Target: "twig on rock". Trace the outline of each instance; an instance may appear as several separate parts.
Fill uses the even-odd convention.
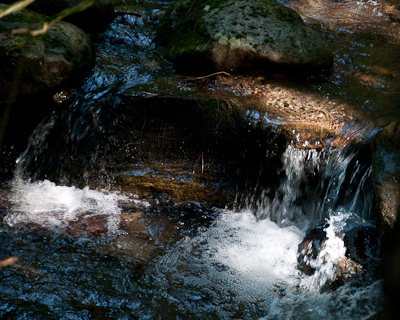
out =
[[[228,73],[223,71],[219,71],[221,72],[218,72],[207,75],[199,77],[184,79],[187,81],[197,80],[202,79],[209,77],[216,76],[214,75],[224,74],[228,76],[230,76],[232,75]]]
[[[118,16],[127,15],[132,15],[138,17],[142,17],[142,15],[137,13],[131,12],[118,11],[114,13]]]

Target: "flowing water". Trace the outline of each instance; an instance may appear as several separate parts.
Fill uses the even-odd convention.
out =
[[[198,189],[187,189],[197,182],[196,164],[201,163],[201,172],[213,169],[201,154],[172,167],[169,161],[135,159],[126,149],[146,146],[149,140],[134,144],[133,139],[149,125],[145,120],[134,130],[121,96],[130,94],[148,97],[158,93],[165,81],[175,80],[175,90],[184,95],[193,94],[193,87],[174,75],[172,65],[159,59],[152,49],[151,38],[153,27],[141,31],[145,21],[123,15],[101,36],[98,45],[98,62],[92,74],[74,96],[70,106],[43,119],[31,136],[26,150],[18,157],[14,178],[4,183],[0,195],[0,261],[10,257],[18,257],[0,269],[0,317],[7,319],[367,319],[385,305],[381,272],[380,234],[374,202],[370,160],[362,142],[355,146],[314,148],[296,148],[293,142],[270,156],[277,163],[270,181],[263,181],[265,168],[261,163],[256,165],[257,178],[253,184],[236,190],[234,200],[227,200],[224,205],[211,205],[201,202]],[[360,78],[364,69],[370,70],[363,84],[379,91],[370,94],[370,102],[362,102],[356,106],[374,114],[381,100],[375,98],[382,93],[393,100],[392,78],[376,71],[337,59],[337,67],[332,80],[322,89],[349,101],[356,101],[359,94],[350,95],[355,75]],[[131,176],[143,184],[130,189],[117,181]],[[168,3],[160,2],[142,10],[148,15],[166,7]],[[178,184],[190,193],[168,193]],[[215,184],[215,189],[225,189],[228,180],[223,179]],[[149,187],[146,179],[160,177],[158,185]],[[155,132],[158,149],[160,138],[166,130]],[[351,43],[348,57],[354,57],[355,43]],[[319,1],[324,8],[331,8],[331,1]],[[361,6],[359,1],[339,3],[353,3],[352,10]],[[336,28],[321,15],[329,30]],[[377,87],[377,75],[387,82]],[[211,186],[210,181],[203,179],[199,185]],[[250,131],[252,126],[250,117],[245,131]],[[174,185],[160,186],[165,179]],[[316,11],[311,11],[310,18],[316,19]],[[390,120],[396,111],[388,110]],[[276,123],[267,121],[266,125],[275,127]],[[372,1],[366,1],[362,6],[370,6]],[[352,65],[355,72],[346,72]],[[125,150],[125,157],[117,158]],[[310,253],[311,244],[316,246]]]
[[[344,180],[354,184],[355,171],[346,173],[353,156],[333,153],[325,156],[321,152],[298,150],[290,146],[283,155],[285,176],[272,200],[260,198],[254,208],[199,210],[213,218],[209,223],[189,223],[153,205],[153,200],[113,191],[85,189],[57,185],[47,180],[36,182],[25,182],[16,177],[8,193],[7,210],[3,214],[1,238],[2,256],[20,256],[20,262],[12,268],[2,268],[1,312],[3,317],[18,319],[88,319],[92,318],[185,319],[217,318],[222,319],[320,319],[361,319],[369,316],[383,305],[382,282],[378,277],[369,277],[368,264],[362,277],[335,289],[325,287],[337,277],[340,260],[346,255],[345,235],[355,228],[375,226],[370,210],[372,198],[369,167],[357,164],[361,179],[356,179],[355,189],[344,203],[338,202],[338,195],[343,192]],[[325,220],[326,246],[312,263],[317,271],[312,275],[306,276],[299,270],[297,256],[299,246],[309,228]],[[317,169],[323,171],[324,178],[314,191],[318,196],[303,205],[297,199],[303,197],[300,186],[308,171]],[[135,236],[122,222],[125,210],[142,210],[141,219],[150,222],[142,226],[147,232],[136,231]],[[157,247],[149,259],[140,253],[135,245],[147,245]],[[160,229],[175,228],[176,234],[169,230],[167,236],[160,235]],[[101,228],[96,228],[96,218],[102,218]],[[377,252],[371,253],[367,259],[376,259]],[[360,199],[367,204],[354,206]],[[159,218],[160,214],[168,218],[166,222]],[[313,207],[316,212],[306,212]]]

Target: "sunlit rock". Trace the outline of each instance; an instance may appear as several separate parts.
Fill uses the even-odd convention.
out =
[[[29,30],[40,30],[48,17],[33,12],[29,10],[22,10],[15,14],[11,14],[2,18],[0,28],[2,35],[0,39],[0,100],[4,101],[23,95],[41,92],[59,87],[84,76],[86,71],[90,70],[94,63],[94,49],[88,35],[72,24],[64,22],[57,22],[45,33],[34,36],[28,34]],[[0,4],[0,8],[5,6]]]
[[[170,60],[187,69],[195,69],[204,71],[204,68],[214,69],[244,73],[263,72],[270,73],[274,70],[283,70],[295,72],[305,71],[328,69],[332,66],[332,54],[328,45],[317,32],[305,26],[300,16],[293,10],[278,4],[271,0],[231,1],[195,2],[184,0],[175,2],[166,13],[159,26],[155,41],[157,50]]]

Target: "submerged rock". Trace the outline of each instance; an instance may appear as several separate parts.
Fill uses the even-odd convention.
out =
[[[47,17],[28,10],[22,10],[17,13],[6,16],[1,20],[0,29],[1,36],[0,41],[0,94],[2,102],[20,96],[40,92],[50,89],[54,89],[82,77],[94,64],[95,59],[94,50],[91,40],[87,34],[77,27],[69,23],[63,22],[57,22],[44,34],[33,36],[23,31],[23,29],[36,30],[41,29]],[[0,4],[0,9],[6,6]],[[14,33],[19,29],[21,33]]]
[[[261,0],[239,1],[231,0],[194,2],[186,0],[174,2],[166,13],[159,26],[155,41],[157,50],[168,59],[185,68],[202,70],[206,68],[245,73],[263,72],[270,73],[274,70],[294,72],[316,69],[329,69],[332,65],[332,53],[328,45],[318,33],[305,25],[299,15],[294,11],[271,0]]]

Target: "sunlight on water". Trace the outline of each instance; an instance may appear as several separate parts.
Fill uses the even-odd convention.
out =
[[[117,206],[120,201],[126,200],[125,196],[112,192],[92,190],[87,187],[80,189],[75,187],[59,186],[54,183],[47,180],[34,183],[25,182],[21,180],[17,180],[13,184],[11,200],[12,204],[12,211],[6,216],[5,221],[11,226],[22,224],[32,223],[37,224],[55,231],[61,231],[69,222],[78,220],[80,216],[91,217],[102,215],[107,216],[107,229],[110,234],[117,233],[119,228],[121,209]]]
[[[336,150],[299,150],[289,146],[282,157],[284,175],[278,189],[272,199],[261,193],[260,201],[251,195],[245,205],[234,210],[222,210],[217,216],[214,224],[197,232],[195,236],[183,238],[174,249],[155,261],[156,268],[152,280],[165,290],[162,295],[170,303],[186,310],[185,304],[205,318],[214,313],[221,319],[237,318],[244,319],[367,319],[382,302],[382,280],[372,281],[355,290],[350,281],[335,289],[335,281],[342,281],[339,277],[354,274],[349,265],[354,262],[348,255],[345,237],[354,228],[372,226],[368,221],[371,195],[362,191],[367,187],[366,180],[370,173],[368,164],[364,165],[354,160],[355,153]],[[312,273],[307,273],[300,262],[299,247],[308,239],[321,244],[312,251],[313,255],[304,256],[304,262],[314,269]],[[311,187],[310,180],[315,174],[319,178],[314,193],[304,194],[305,186]],[[314,226],[321,226],[322,233],[309,238]],[[339,196],[344,189],[354,191],[345,199]]]
[[[244,319],[367,319],[373,309],[382,302],[382,281],[377,281],[355,291],[349,286],[344,286],[334,291],[320,292],[322,287],[336,276],[339,259],[343,257],[346,249],[342,237],[342,232],[347,220],[352,215],[341,211],[326,221],[330,224],[326,229],[328,239],[325,247],[314,262],[318,269],[314,275],[306,276],[299,271],[297,261],[297,249],[305,234],[295,226],[281,227],[268,219],[257,220],[251,211],[236,212],[225,210],[219,216],[216,222],[209,228],[202,231],[194,237],[183,239],[176,248],[155,262],[157,266],[151,281],[159,281],[158,285],[166,290],[161,295],[171,303],[186,309],[190,305],[190,310],[205,318],[213,312],[221,319],[237,318]]]
[[[281,227],[268,219],[257,221],[253,213],[247,211],[243,212],[234,212],[226,211],[220,217],[217,223],[193,241],[202,243],[203,255],[208,256],[211,263],[222,264],[234,273],[238,277],[248,282],[271,287],[278,284],[292,289],[301,287],[303,291],[318,292],[326,283],[335,279],[340,258],[345,256],[346,250],[342,237],[342,231],[350,214],[341,212],[327,220],[329,224],[325,230],[328,238],[325,247],[311,264],[317,271],[311,276],[303,276],[298,269],[297,261],[298,247],[305,234],[295,226]]]
[[[216,225],[208,230],[202,237],[207,238],[209,242],[208,246],[209,250],[215,250],[215,259],[233,269],[250,280],[260,281],[266,284],[273,284],[277,281],[293,282],[298,275],[296,268],[296,264],[297,246],[304,235],[300,230],[295,227],[280,228],[277,224],[267,219],[258,221],[251,212],[225,212],[221,217]]]

